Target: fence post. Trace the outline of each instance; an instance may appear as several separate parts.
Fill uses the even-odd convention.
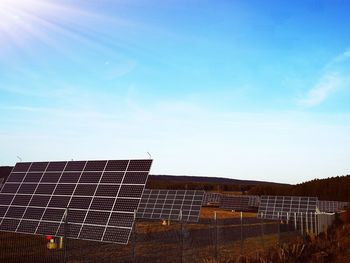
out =
[[[217,221],[217,211],[214,211],[214,220],[215,226],[214,224],[215,230],[215,255],[214,253],[215,257],[216,262],[218,259],[218,236]]]
[[[183,263],[183,252],[184,248],[183,239],[183,222],[182,218],[183,220],[182,210],[180,210],[179,213],[180,226],[180,230],[181,246],[181,263]]]
[[[136,214],[137,210],[134,210],[134,225],[132,233],[132,262],[135,263],[136,261],[136,229],[137,225],[136,218]]]
[[[322,226],[321,228],[322,222],[321,223],[322,219],[322,214],[318,214],[317,216],[318,220],[318,232],[321,233],[322,231]]]
[[[296,212],[294,212],[294,218],[295,232],[297,229],[297,219]]]
[[[280,244],[280,212],[277,213],[278,223],[278,244]]]
[[[304,230],[303,219],[302,215],[303,217],[303,213],[301,211],[300,215],[301,225],[301,234],[304,235]]]
[[[308,212],[305,212],[306,217],[305,220],[306,230],[306,234],[309,234],[309,230],[308,219]]]
[[[263,249],[265,249],[264,242],[264,225],[263,216],[263,212],[261,212],[261,238]]]
[[[63,240],[64,242],[63,247],[64,253],[63,257],[64,255],[63,262],[66,263],[67,261],[67,244],[68,228],[67,230],[68,226],[68,208],[66,208],[64,214],[64,233]]]
[[[324,229],[324,220],[325,222],[324,218],[324,214],[322,212],[321,217],[321,222],[320,220],[321,224],[321,233],[322,231],[325,232]]]
[[[240,238],[241,236],[241,245],[240,247],[241,251],[241,255],[243,255],[243,213],[241,210],[240,215],[240,219],[241,233]]]
[[[310,223],[311,231],[310,229],[311,234],[314,234],[313,219],[312,212],[308,213],[310,214],[310,219],[311,225]]]

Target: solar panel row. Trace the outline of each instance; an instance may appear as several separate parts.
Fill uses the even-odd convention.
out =
[[[213,204],[220,204],[221,200],[221,196],[223,196],[219,193],[215,193],[205,192],[203,199],[202,205],[205,206]]]
[[[318,209],[322,212],[336,212],[341,210],[345,208],[348,204],[347,202],[331,201],[329,201],[319,200],[317,204]]]
[[[249,199],[249,206],[252,207],[256,208],[259,207],[260,199],[260,197],[255,195],[247,195],[247,196]]]
[[[190,190],[167,190],[145,189],[137,213],[137,218],[152,219],[172,220],[176,221],[193,222],[197,222],[199,219],[199,215],[204,193],[204,191]]]
[[[252,209],[249,205],[250,200],[248,196],[242,196],[236,195],[238,196],[233,196],[223,195],[221,198],[220,208],[227,210],[242,211],[248,211]]]
[[[258,211],[258,217],[266,219],[287,219],[287,214],[291,216],[291,213],[296,213],[299,217],[301,213],[312,212],[316,212],[317,197],[313,197],[283,196],[262,196],[260,199],[260,203]]]
[[[6,231],[33,234],[40,234],[60,236],[64,235],[64,213],[68,207],[67,221],[69,222],[66,232],[68,237],[73,238],[127,244],[134,222],[134,212],[137,208],[147,180],[152,160],[106,160],[103,161],[40,162],[28,163],[17,163],[0,192],[0,231]]]

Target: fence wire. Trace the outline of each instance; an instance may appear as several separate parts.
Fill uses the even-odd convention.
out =
[[[36,263],[91,263],[100,262],[104,263],[111,262],[160,262],[164,263],[171,262],[207,262],[211,260],[222,262],[271,247],[277,243],[284,243],[292,241],[299,235],[312,234],[316,235],[326,230],[335,220],[335,214],[319,214],[311,213],[303,216],[291,214],[287,220],[268,220],[252,217],[214,219],[203,219],[194,224],[178,222],[172,222],[168,225],[163,225],[158,221],[143,221],[137,220],[128,245],[120,245],[71,239],[66,239],[64,246],[59,247],[59,238],[55,239],[56,248],[51,250],[46,237],[0,232],[0,262],[13,263],[21,262]]]

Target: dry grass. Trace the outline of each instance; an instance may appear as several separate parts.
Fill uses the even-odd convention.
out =
[[[240,191],[224,191],[222,192],[221,193],[221,194],[228,195],[242,195],[242,192]]]
[[[218,219],[231,218],[239,218],[240,216],[240,212],[234,212],[221,209],[217,207],[202,207],[200,213],[200,218],[211,219],[213,219],[215,211]],[[250,212],[243,212],[243,217],[256,217],[257,215],[256,213]]]
[[[179,229],[180,225],[175,222],[171,222],[170,226],[167,225],[163,226],[162,224],[162,220],[148,221],[141,221],[139,220],[137,224],[137,233],[145,233],[169,231],[170,230]],[[218,220],[219,219],[240,218],[240,212],[233,212],[224,210],[214,207],[201,207],[200,218],[205,219],[213,219],[216,210]],[[186,228],[197,229],[208,228],[207,225],[192,223],[186,223]],[[256,213],[248,212],[244,212],[243,217],[247,218],[252,217],[256,218]]]
[[[250,252],[245,250],[242,254],[246,255],[240,255],[236,253],[238,247],[227,250],[228,257],[215,258],[207,257],[197,262],[206,263],[263,263],[296,263],[300,262],[319,263],[346,263],[350,262],[350,225],[348,224],[330,228],[326,234],[322,234],[318,237],[312,236],[303,237],[296,238],[292,241],[275,245],[275,241],[271,235],[272,240],[268,241],[266,236],[265,244],[269,247],[265,250],[257,250]],[[249,244],[247,239],[245,242],[249,250],[254,250],[256,239],[252,239],[253,243]]]

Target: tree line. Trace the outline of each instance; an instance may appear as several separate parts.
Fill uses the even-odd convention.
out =
[[[295,185],[259,185],[255,186],[249,190],[249,194],[258,195],[282,195],[305,196],[315,196],[319,198],[319,200],[349,201],[350,201],[350,174],[345,176],[332,177],[324,179],[316,179],[308,181]]]
[[[340,176],[323,179],[316,179],[300,183],[295,185],[281,184],[262,184],[252,185],[219,183],[203,182],[197,182],[169,180],[165,180],[149,179],[146,188],[153,189],[197,190],[213,191],[218,192],[226,192],[230,191],[241,192],[242,194],[257,195],[274,195],[309,196],[313,196],[317,197],[321,200],[350,201],[350,175]]]

